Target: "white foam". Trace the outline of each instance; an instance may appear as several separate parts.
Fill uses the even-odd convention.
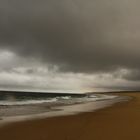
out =
[[[57,97],[57,99],[62,99],[67,100],[71,99],[71,96],[63,96],[61,97]]]
[[[0,105],[10,106],[17,105],[22,105],[35,104],[48,103],[52,102],[56,102],[58,100],[55,98],[51,98],[53,99],[45,100],[33,100],[19,101],[0,101]]]

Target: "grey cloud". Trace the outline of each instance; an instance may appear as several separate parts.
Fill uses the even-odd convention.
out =
[[[137,70],[132,70],[127,73],[124,75],[123,74],[123,78],[127,79],[127,80],[140,81],[140,71],[136,69]]]
[[[140,12],[139,7],[140,2],[135,0],[133,2],[130,0],[111,0],[100,1],[96,0],[93,1],[89,0],[42,0],[36,1],[38,0],[0,0],[0,43],[2,49],[7,49],[13,51],[19,55],[23,57],[33,57],[42,61],[53,64],[58,65],[62,71],[83,72],[87,73],[92,72],[108,72],[113,71],[120,68],[135,69],[139,70],[140,68],[139,62],[140,56],[140,18],[138,13]]]

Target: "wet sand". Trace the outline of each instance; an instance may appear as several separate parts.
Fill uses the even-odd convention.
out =
[[[0,129],[0,140],[140,140],[140,93],[119,93],[120,97],[122,95],[130,96],[134,99],[128,102],[121,102],[114,105],[113,106],[102,109],[95,112],[79,114],[80,115],[66,116],[56,117],[52,118],[36,120],[22,122],[18,122],[13,124],[10,124],[1,128]]]

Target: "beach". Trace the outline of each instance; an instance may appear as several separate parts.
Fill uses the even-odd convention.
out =
[[[128,92],[130,93],[114,93],[114,95],[124,96],[128,96],[133,98],[129,101],[127,102],[120,102],[108,107],[92,112],[83,113],[75,115],[63,116],[49,118],[18,122],[14,123],[8,125],[8,124],[0,128],[0,140],[140,140],[140,93]]]

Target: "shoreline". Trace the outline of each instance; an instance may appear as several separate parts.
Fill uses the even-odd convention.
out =
[[[66,105],[54,106],[48,111],[41,113],[25,115],[9,116],[0,118],[0,127],[2,127],[8,124],[13,125],[15,124],[13,123],[19,123],[24,121],[24,122],[28,121],[44,119],[56,117],[67,116],[76,115],[85,113],[89,112],[93,112],[104,109],[106,108],[114,105],[121,102],[125,102],[131,100],[128,96],[122,96],[124,97],[118,96],[117,96],[112,99],[102,99],[104,100],[91,101],[83,103],[77,103],[70,105]],[[106,95],[108,94],[103,94]]]
[[[84,140],[103,140],[101,139],[108,140],[123,140],[127,138],[127,140],[139,140],[140,138],[139,133],[136,133],[139,131],[140,127],[140,122],[138,118],[140,117],[140,114],[137,109],[138,105],[140,105],[140,94],[136,93],[127,93],[123,94],[119,93],[117,94],[114,95],[127,96],[134,98],[132,99],[128,102],[120,102],[106,108],[101,109],[94,112],[81,113],[81,114],[66,116],[62,116],[43,119],[37,120],[32,120],[23,122],[19,122],[9,125],[5,126],[2,128],[0,128],[0,135],[2,139],[3,140],[10,140],[12,139],[17,140],[21,139],[20,140],[24,139],[28,140],[53,140],[57,139],[64,140],[77,140],[75,139]]]

